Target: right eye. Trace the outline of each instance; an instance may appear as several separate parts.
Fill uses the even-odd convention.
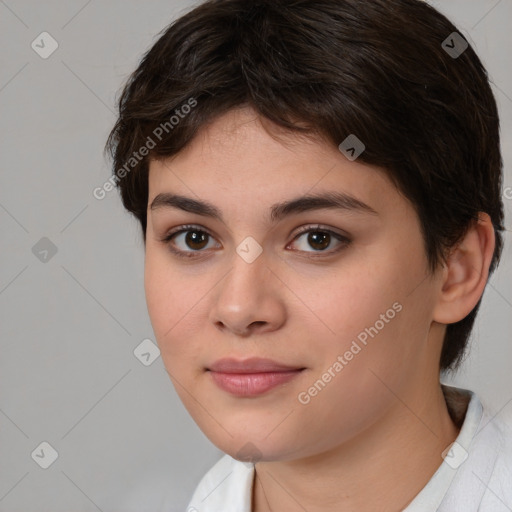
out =
[[[198,256],[205,251],[203,249],[208,248],[207,245],[208,238],[214,238],[208,232],[198,226],[190,225],[181,226],[167,234],[161,241],[166,244],[171,252],[179,257],[186,258],[193,258]],[[176,248],[177,245],[181,245],[182,248]],[[191,250],[187,250],[187,246]]]

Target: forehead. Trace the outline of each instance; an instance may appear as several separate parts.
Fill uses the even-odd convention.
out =
[[[323,140],[275,130],[275,126],[262,119],[251,109],[245,108],[228,112],[200,130],[192,141],[176,155],[166,159],[150,161],[148,209],[161,193],[169,193],[191,198],[208,200],[216,214],[221,214],[220,210],[238,205],[236,209],[255,206],[268,208],[300,196],[336,195],[339,200],[343,195],[347,204],[352,202],[352,206],[368,205],[367,213],[399,205],[403,199],[389,179],[383,169],[356,161],[350,161],[334,146]],[[271,217],[279,214],[279,209],[274,208]]]

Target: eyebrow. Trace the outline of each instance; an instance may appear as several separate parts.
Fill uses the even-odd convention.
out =
[[[347,193],[331,191],[319,194],[302,196],[272,205],[270,208],[270,213],[269,218],[271,223],[275,223],[288,216],[308,211],[323,209],[333,209],[378,215],[377,211],[365,203]],[[153,200],[150,206],[150,210],[156,210],[162,208],[174,208],[202,216],[224,221],[221,210],[214,205],[210,203],[171,193],[159,193]]]

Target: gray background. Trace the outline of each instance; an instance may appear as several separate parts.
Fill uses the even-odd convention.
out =
[[[102,156],[103,145],[114,120],[114,100],[123,82],[156,38],[158,32],[193,3],[185,1],[75,0],[68,2],[0,0],[1,73],[0,78],[1,133],[0,214],[1,237],[0,294],[0,341],[0,512],[140,511],[183,511],[199,479],[221,454],[199,430],[179,401],[160,358],[145,367],[132,351],[146,338],[154,339],[146,308],[143,287],[143,245],[137,223],[123,209],[115,191],[100,202],[91,193],[110,176],[109,164]],[[501,265],[488,286],[472,340],[472,351],[460,373],[443,381],[475,390],[501,417],[512,416],[512,324],[512,262],[509,230]],[[488,69],[500,110],[505,171],[507,229],[511,229],[512,191],[512,94],[511,37],[512,0],[453,0],[433,3],[451,18],[477,50]],[[60,44],[50,58],[42,59],[30,45],[45,30]],[[37,447],[45,440],[59,453],[56,461],[46,470],[35,463],[50,455]],[[48,246],[47,237],[57,249],[56,254],[41,252]]]

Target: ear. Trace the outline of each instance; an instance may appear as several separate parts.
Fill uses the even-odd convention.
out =
[[[491,219],[487,213],[480,212],[478,221],[474,221],[463,239],[453,248],[442,269],[441,287],[439,291],[438,299],[433,312],[433,320],[439,323],[446,324],[458,322],[467,316],[477,304],[483,293],[489,274],[489,269],[495,246],[495,235]]]

